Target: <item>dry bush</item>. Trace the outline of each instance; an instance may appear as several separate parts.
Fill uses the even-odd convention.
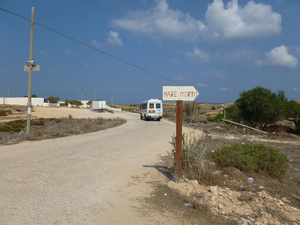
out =
[[[71,115],[67,118],[61,118],[59,119],[55,118],[47,119],[41,118],[37,120],[31,120],[31,129],[30,134],[24,134],[26,120],[21,120],[22,127],[19,129],[12,130],[12,128],[8,129],[7,132],[0,129],[0,134],[1,138],[0,140],[0,144],[10,143],[15,143],[19,142],[23,140],[38,140],[54,138],[86,133],[93,132],[110,128],[118,126],[123,124],[127,121],[121,118],[107,119],[100,118],[94,119],[74,119]],[[4,127],[8,127],[6,124],[15,124],[15,120],[11,122],[7,122],[5,125],[1,125]]]
[[[189,103],[184,103],[183,108],[183,112],[185,117],[188,117],[197,118],[202,114],[204,113],[201,110],[201,105],[196,102],[191,102]]]
[[[193,180],[197,180],[201,183],[209,185],[216,185],[221,182],[219,174],[212,173],[215,171],[214,164],[210,159],[210,152],[209,152],[204,138],[198,137],[191,133],[189,134],[183,134],[182,160],[183,172],[185,177]],[[176,158],[176,138],[173,135],[171,143],[173,147],[172,152],[174,158]]]

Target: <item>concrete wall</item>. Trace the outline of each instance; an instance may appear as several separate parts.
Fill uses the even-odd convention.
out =
[[[60,107],[60,103],[44,103],[43,106],[48,107]]]
[[[119,108],[113,108],[106,105],[106,109],[111,110],[109,111],[120,112],[123,110]]]
[[[28,100],[28,98],[26,97],[19,97],[15,98],[9,97],[2,98],[4,97],[0,97],[0,104],[17,105],[22,105],[27,106]],[[44,98],[33,98],[31,99],[32,103],[32,106],[44,106]]]

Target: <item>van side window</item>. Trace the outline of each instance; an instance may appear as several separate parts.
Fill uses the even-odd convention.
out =
[[[161,108],[161,104],[160,103],[156,103],[156,108],[159,109]]]
[[[152,109],[154,108],[154,103],[149,103],[149,108]]]
[[[141,106],[141,109],[146,109],[147,108],[147,104],[145,103],[144,102]]]

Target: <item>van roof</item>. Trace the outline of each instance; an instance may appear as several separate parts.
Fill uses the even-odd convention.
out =
[[[163,102],[161,100],[157,99],[150,99],[148,100],[143,102],[143,103],[152,102]]]

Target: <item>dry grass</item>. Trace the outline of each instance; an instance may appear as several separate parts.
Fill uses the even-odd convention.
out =
[[[257,191],[262,187],[272,195],[280,199],[284,197],[288,198],[294,206],[300,208],[300,202],[291,195],[300,196],[300,159],[299,144],[300,136],[285,133],[282,129],[280,134],[272,132],[266,135],[258,133],[255,131],[242,128],[223,123],[215,122],[211,123],[206,120],[206,117],[217,113],[223,110],[226,105],[218,104],[199,104],[198,108],[192,105],[189,106],[189,116],[183,112],[183,122],[185,126],[190,126],[204,131],[207,136],[201,141],[205,142],[207,149],[205,156],[197,163],[193,163],[193,167],[183,167],[184,177],[190,180],[193,179],[198,180],[199,183],[205,185],[216,185],[222,187],[227,187],[241,191]],[[223,147],[242,143],[250,143],[263,144],[270,147],[276,148],[287,155],[291,166],[287,173],[282,180],[274,179],[263,172],[252,172],[244,173],[234,168],[219,168],[210,158],[211,152]],[[164,117],[175,122],[176,114],[176,107],[175,103],[164,104]],[[169,157],[165,163],[167,168],[165,169],[171,177],[175,175],[174,161],[173,157]],[[256,182],[251,185],[247,185],[247,177],[253,177]],[[210,135],[217,135],[219,138],[212,139]],[[231,139],[226,138],[229,135],[237,138]],[[196,108],[195,112],[192,111],[193,107]],[[266,141],[260,141],[261,138]]]
[[[109,119],[98,118],[94,119],[75,119],[70,116],[67,118],[53,118],[47,119],[41,118],[37,120],[32,120],[30,134],[26,134],[24,133],[26,121],[23,119],[23,125],[21,128],[22,132],[20,133],[18,129],[16,133],[12,131],[8,132],[0,131],[0,144],[6,144],[17,143],[23,140],[38,140],[54,138],[80,134],[98,131],[103,130],[114,127],[124,124],[127,120],[121,118]],[[7,123],[0,123],[0,127],[5,125]]]

